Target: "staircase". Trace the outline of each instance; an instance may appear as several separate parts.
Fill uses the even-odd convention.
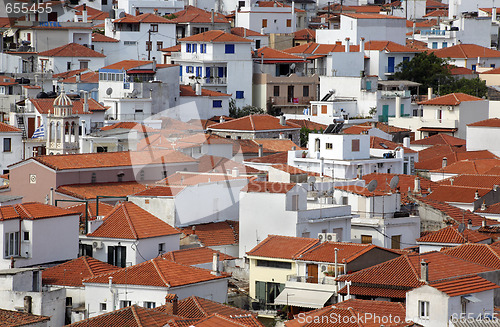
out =
[[[27,139],[26,127],[25,126],[24,120],[24,116],[20,115],[18,116],[17,117],[17,125],[20,130],[21,128],[22,134],[22,138],[23,140]]]

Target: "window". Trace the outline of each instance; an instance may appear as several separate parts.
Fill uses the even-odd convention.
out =
[[[100,309],[100,311],[106,311],[107,309],[107,303],[100,303],[99,307]]]
[[[124,246],[108,246],[108,263],[122,268],[126,266],[126,247]]]
[[[203,67],[199,66],[197,67],[196,68],[196,77],[201,77],[202,73],[202,68]]]
[[[7,258],[11,256],[18,256],[19,254],[19,232],[13,232],[11,233],[6,233],[5,236],[5,242],[4,247],[5,251],[4,254],[5,258]]]
[[[129,300],[121,300],[120,303],[120,308],[123,308],[131,306],[131,301]]]
[[[235,52],[235,45],[233,44],[225,44],[225,53],[228,54],[234,54]]]
[[[206,53],[206,49],[207,45],[205,44],[200,44],[200,53]]]
[[[186,73],[193,73],[194,71],[194,66],[186,66]]]
[[[244,97],[244,91],[236,91],[236,99],[243,99]]]
[[[325,105],[321,105],[321,113],[323,114],[327,114],[327,106]]]
[[[268,260],[257,260],[257,261],[256,265],[260,267],[278,268],[283,269],[290,269],[292,268],[292,264],[289,262],[274,261]]]
[[[67,69],[68,71],[71,70],[71,62],[67,62]]]
[[[424,319],[428,319],[429,318],[429,314],[430,302],[428,301],[418,301],[419,303],[419,317]]]
[[[303,97],[309,97],[309,87],[310,86],[307,85],[303,86],[303,91],[302,93]]]
[[[262,28],[266,28],[267,26],[267,19],[262,19]]]
[[[407,62],[411,59],[409,57],[403,57],[403,62]]]
[[[191,48],[193,53],[196,53],[197,51],[197,44],[192,44]]]
[[[180,65],[180,72],[179,74],[182,78],[182,73],[183,69],[182,65]]]
[[[213,100],[213,108],[222,108],[222,100]]]
[[[187,43],[186,46],[186,52],[190,53],[191,51],[191,44]]]
[[[393,235],[391,238],[391,249],[400,249],[401,237],[401,235]]]
[[[281,283],[267,282],[256,281],[256,291],[255,295],[258,300],[265,303],[274,303],[275,298],[284,290],[285,284]]]
[[[145,301],[143,305],[143,307],[147,308],[152,309],[156,307],[156,303],[154,302]]]
[[[437,49],[438,45],[438,43],[436,42],[432,42],[432,49]]]
[[[150,41],[146,41],[146,51],[151,51],[152,49],[152,42]]]
[[[273,96],[277,97],[278,96],[280,95],[280,86],[276,85],[273,88]]]
[[[126,46],[135,46],[137,43],[137,41],[124,41],[123,45],[124,44]]]
[[[30,239],[30,235],[29,231],[24,231],[23,234],[23,241],[29,241]]]
[[[291,19],[287,19],[286,22],[286,27],[291,27],[292,24]]]
[[[360,140],[358,139],[353,139],[352,142],[352,150],[350,151],[355,152],[359,152],[360,150]]]
[[[150,27],[150,31],[153,32],[158,32],[158,24],[151,24]]]
[[[332,143],[325,143],[325,148],[330,150],[334,148],[333,147]]]
[[[93,249],[92,244],[79,244],[79,257],[83,256],[87,256],[92,257],[93,255]]]
[[[3,152],[11,152],[11,138],[4,138],[3,141]]]
[[[447,48],[448,47],[447,42],[442,42],[442,48]]]
[[[32,291],[35,292],[39,292],[40,290],[40,271],[33,271],[32,280]]]
[[[90,62],[86,61],[80,61],[80,69],[88,69],[88,63]]]
[[[255,40],[255,48],[258,49],[261,47],[261,40]]]
[[[364,244],[372,244],[372,236],[370,235],[361,235],[361,243]]]
[[[490,64],[490,66],[491,68],[495,68],[496,65],[494,64]]]
[[[158,246],[158,253],[161,254],[165,252],[165,243],[159,243]]]
[[[297,211],[299,208],[299,195],[292,195],[292,211]]]
[[[475,73],[476,70],[476,65],[472,65],[471,68]]]
[[[157,49],[158,51],[162,49],[163,47],[163,42],[161,41],[157,41]]]

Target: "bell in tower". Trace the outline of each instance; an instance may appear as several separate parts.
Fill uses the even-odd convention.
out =
[[[47,118],[47,142],[46,146],[48,154],[60,154],[79,153],[79,116],[75,113],[73,113],[73,101],[67,96],[63,90],[53,101],[53,110],[49,110]]]

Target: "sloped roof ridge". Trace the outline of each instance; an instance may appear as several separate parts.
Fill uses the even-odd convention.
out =
[[[87,256],[83,256],[83,259],[82,259],[86,267],[90,273],[93,278],[95,275],[93,271],[88,263],[88,258]]]
[[[138,315],[137,316],[136,308],[135,306],[131,306],[131,311],[133,316],[137,323],[139,327],[143,327],[143,326]]]
[[[416,270],[415,269],[415,268],[409,259],[409,255],[406,255],[405,253],[404,257],[406,260],[411,270],[415,276],[415,278],[419,281],[420,281],[420,277]],[[415,254],[419,256],[421,255],[419,254]]]
[[[135,239],[137,239],[139,238],[137,233],[135,229],[135,227],[129,214],[128,215],[128,210],[125,203],[124,203],[120,206],[122,206],[125,217],[128,224]]]
[[[208,313],[206,312],[196,296],[193,296],[193,300],[197,308],[206,316],[208,316]]]
[[[32,214],[22,205],[24,204],[17,204],[14,208],[16,212],[16,213],[20,214],[19,213],[17,210],[17,208],[18,208],[23,211],[26,215],[26,216],[30,218],[34,218]],[[19,215],[21,219],[24,217],[21,215]]]
[[[170,287],[170,285],[161,272],[161,271],[158,266],[155,259],[150,260],[152,263],[161,280],[164,282],[167,287]]]

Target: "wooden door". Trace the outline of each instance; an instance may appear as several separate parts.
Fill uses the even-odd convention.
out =
[[[307,277],[308,275],[307,282],[310,283],[318,283],[318,266],[315,264],[307,264]]]

